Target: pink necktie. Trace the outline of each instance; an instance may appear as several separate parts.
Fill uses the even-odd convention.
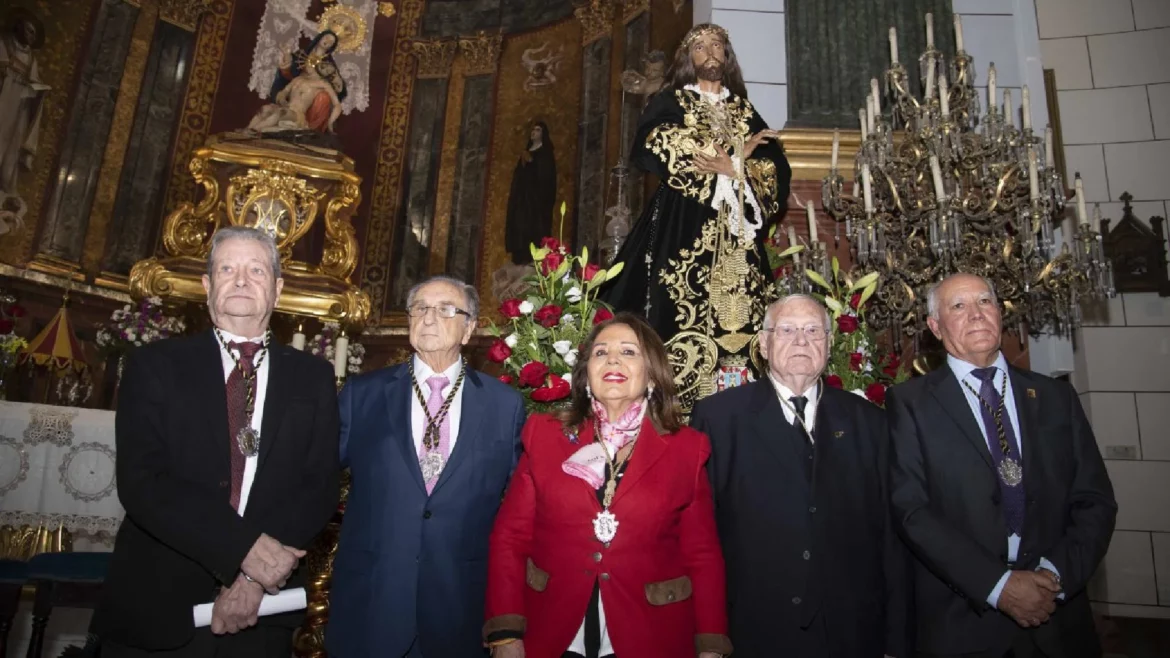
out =
[[[430,388],[430,394],[427,404],[427,410],[432,420],[436,417],[444,403],[444,397],[441,390],[449,384],[449,379],[443,375],[435,375],[427,378],[427,383]],[[450,450],[450,409],[440,423],[440,438],[437,450],[441,456],[441,463],[444,467],[449,456]],[[442,470],[442,465],[439,469],[425,484],[428,495],[432,492]],[[428,453],[424,436],[424,443],[420,446],[419,457],[421,463]]]

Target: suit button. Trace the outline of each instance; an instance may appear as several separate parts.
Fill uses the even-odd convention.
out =
[[[809,513],[815,513],[816,511],[816,507],[814,506],[810,506],[808,509]]]
[[[429,519],[432,517],[432,513],[430,510],[426,510],[425,512],[424,510],[423,518],[425,519]]]
[[[601,574],[600,575],[600,579],[606,581],[610,580],[610,575],[607,573],[603,573]]]
[[[595,562],[600,562],[602,559],[602,555],[600,552],[597,552],[593,553],[592,557]]]
[[[811,555],[810,551],[806,550],[805,550],[802,555],[803,559],[806,560],[810,560],[811,556]]]
[[[225,480],[223,480],[218,483],[219,488],[226,488],[229,486],[229,482]]]
[[[800,605],[802,601],[803,600],[799,597],[794,597],[791,602],[795,605]]]

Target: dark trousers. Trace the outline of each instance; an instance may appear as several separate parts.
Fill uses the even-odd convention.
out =
[[[1047,658],[1047,655],[1036,646],[1030,633],[1021,632],[1016,635],[1012,646],[1006,653],[994,652],[979,652],[950,655],[918,653],[916,658]]]
[[[101,646],[101,658],[290,658],[292,651],[292,630],[280,627],[256,626],[231,635],[213,635],[209,628],[197,628],[190,642],[176,649],[157,651],[151,651],[104,641]]]

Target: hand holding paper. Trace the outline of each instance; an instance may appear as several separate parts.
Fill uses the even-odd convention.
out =
[[[269,594],[276,594],[286,581],[288,576],[297,565],[299,558],[304,557],[305,551],[286,546],[266,534],[261,534],[241,564],[241,571],[263,586]]]
[[[211,629],[214,634],[235,633],[256,624],[259,610],[264,595],[261,585],[248,581],[241,573],[230,588],[223,588],[212,605]]]
[[[307,604],[306,594],[303,588],[294,588],[296,589],[284,590],[276,595],[264,595],[261,599],[256,618],[304,609]],[[205,627],[212,624],[214,603],[207,603],[193,607],[194,622],[196,627]]]

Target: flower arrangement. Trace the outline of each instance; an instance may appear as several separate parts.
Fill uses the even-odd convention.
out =
[[[336,337],[340,334],[340,325],[336,322],[324,322],[321,331],[313,336],[305,348],[313,355],[322,357],[330,363],[334,362],[334,345]],[[351,337],[346,352],[347,357],[346,372],[350,374],[359,374],[365,357],[365,347]]]
[[[137,307],[127,303],[122,309],[115,310],[111,315],[110,321],[97,329],[96,342],[100,351],[107,356],[123,354],[133,347],[150,343],[181,334],[186,330],[186,322],[181,318],[164,314],[161,297],[147,297],[140,301]]]
[[[570,374],[579,357],[578,348],[593,326],[613,316],[612,308],[596,299],[600,285],[618,276],[623,268],[622,262],[605,269],[589,260],[587,247],[578,255],[574,254],[559,240],[546,236],[539,246],[530,245],[535,271],[524,278],[529,290],[524,298],[509,298],[500,303],[499,313],[506,320],[503,325],[491,324],[487,331],[497,338],[487,350],[488,359],[503,366],[505,371],[500,380],[517,388],[523,396],[530,412],[548,411],[570,396]]]

